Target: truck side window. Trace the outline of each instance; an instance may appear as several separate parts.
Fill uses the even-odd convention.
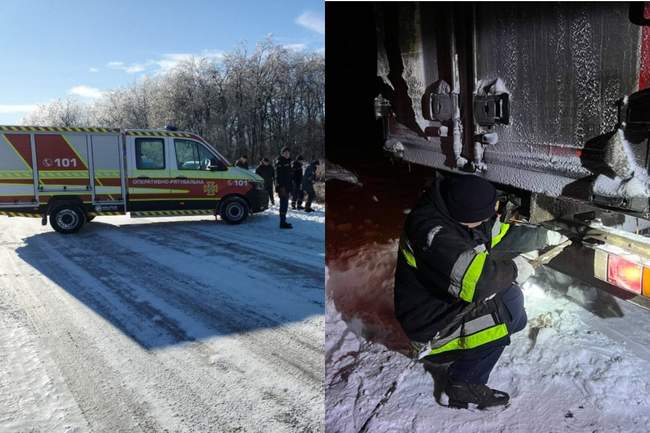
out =
[[[135,138],[136,164],[137,169],[149,170],[164,169],[165,167],[164,144],[164,140],[156,138]]]
[[[207,170],[210,164],[210,160],[215,157],[209,152],[199,143],[195,141],[180,139],[174,139],[177,163],[177,168],[180,170]]]

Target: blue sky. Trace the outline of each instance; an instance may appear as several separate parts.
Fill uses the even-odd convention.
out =
[[[0,75],[0,124],[18,124],[23,116],[37,104],[68,96],[90,101],[106,90],[130,84],[142,76],[164,72],[178,61],[191,55],[202,55],[218,59],[221,53],[230,51],[243,42],[251,51],[257,43],[271,34],[276,43],[298,50],[322,50],[324,46],[324,2],[319,0],[252,1],[162,0],[0,0],[0,48],[2,68]]]

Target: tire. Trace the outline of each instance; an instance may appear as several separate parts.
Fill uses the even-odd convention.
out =
[[[69,234],[78,232],[86,221],[83,211],[77,206],[73,204],[62,205],[52,210],[49,217],[50,223],[53,229],[58,232],[64,234]]]
[[[245,200],[239,197],[230,197],[223,202],[220,209],[221,218],[230,224],[239,224],[246,220],[249,213],[249,207]]]

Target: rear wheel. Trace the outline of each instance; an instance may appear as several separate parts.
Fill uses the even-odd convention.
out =
[[[69,234],[78,232],[86,221],[83,211],[78,206],[72,205],[64,205],[57,207],[50,212],[50,223],[54,230],[63,234]]]
[[[222,203],[220,213],[221,217],[227,222],[231,224],[239,224],[243,222],[247,217],[249,212],[249,207],[245,200],[239,197],[232,197],[227,199]]]

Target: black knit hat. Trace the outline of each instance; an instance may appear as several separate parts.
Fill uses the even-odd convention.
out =
[[[441,193],[451,217],[459,222],[466,223],[473,223],[485,220],[493,216],[495,211],[497,196],[495,187],[488,181],[476,176],[468,175],[462,175],[460,176],[450,177],[442,181],[440,187]]]

